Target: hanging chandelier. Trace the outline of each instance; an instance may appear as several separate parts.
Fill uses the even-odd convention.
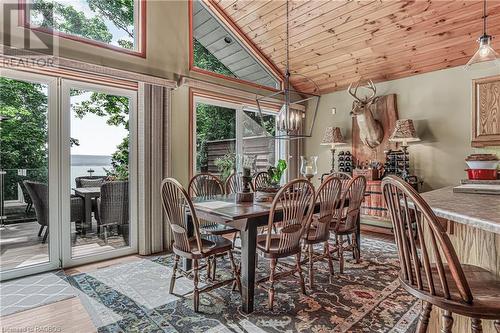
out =
[[[311,137],[315,122],[319,104],[320,97],[319,93],[319,89],[315,82],[300,74],[294,74],[294,76],[301,76],[306,80],[312,83],[314,87],[313,93],[308,93],[296,91],[291,84],[290,79],[291,75],[290,70],[289,39],[289,1],[287,0],[286,5],[286,65],[283,86],[282,90],[269,95],[255,98],[262,124],[264,123],[262,105],[265,103],[275,103],[277,99],[282,105],[276,118],[276,134],[272,136],[277,139],[297,139]],[[308,131],[304,127],[306,106],[309,106],[309,110],[314,109],[314,114]]]
[[[484,0],[483,11],[483,35],[479,37],[477,41],[479,44],[479,48],[473,56],[467,63],[465,67],[466,70],[470,69],[472,65],[488,61],[493,61],[493,64],[498,64],[498,60],[499,56],[492,47],[491,44],[493,36],[487,34],[486,30],[487,26],[487,15],[486,0]]]

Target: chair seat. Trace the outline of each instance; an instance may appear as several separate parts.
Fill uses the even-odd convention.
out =
[[[266,243],[267,235],[257,235],[257,248],[264,253],[264,257],[269,258],[280,258],[290,256],[300,252],[300,245],[297,247],[289,250],[285,252],[279,252],[280,236],[278,235],[271,235],[271,242],[270,246],[269,251],[266,251]]]
[[[239,230],[232,227],[220,224],[208,224],[210,225],[205,225],[200,227],[200,231],[203,233],[213,235],[224,235],[234,233],[239,231]]]
[[[473,302],[470,304],[460,301],[461,297],[458,289],[455,284],[451,280],[451,278],[448,279],[449,288],[451,300],[444,300],[442,296],[432,296],[429,292],[425,276],[423,276],[424,291],[419,290],[409,285],[403,280],[403,285],[408,291],[416,296],[421,298],[430,303],[442,308],[444,307],[452,312],[470,317],[485,319],[496,319],[500,318],[500,279],[485,269],[471,265],[462,265],[463,270],[473,296]],[[432,267],[432,276],[435,286],[437,295],[443,295],[438,273],[436,266]],[[452,277],[451,272],[447,264],[444,267],[446,277]]]
[[[193,237],[190,241],[190,248],[193,249],[191,253],[180,250],[175,247],[175,244],[173,249],[175,254],[176,254],[189,259],[200,259],[204,258],[221,253],[226,252],[232,249],[232,242],[226,238],[216,235],[202,235],[201,238],[202,252],[199,251],[197,243],[196,238]]]

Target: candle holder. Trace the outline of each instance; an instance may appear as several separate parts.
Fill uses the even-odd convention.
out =
[[[310,181],[317,173],[317,162],[318,156],[311,156],[307,157],[305,156],[301,156],[301,174]]]

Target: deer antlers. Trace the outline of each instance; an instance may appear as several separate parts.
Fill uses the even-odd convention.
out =
[[[354,91],[352,91],[352,83],[349,85],[348,90],[349,94],[358,101],[364,104],[366,104],[370,102],[375,98],[376,92],[376,88],[372,80],[368,80],[367,85],[363,88],[365,88],[372,91],[372,92],[371,96],[366,96],[362,99],[358,97],[357,96],[357,90],[358,90],[361,80],[362,79],[358,80],[354,89]]]

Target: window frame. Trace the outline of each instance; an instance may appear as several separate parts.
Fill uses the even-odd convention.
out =
[[[268,60],[266,56],[262,52],[228,16],[211,0],[198,0],[204,3],[207,8],[215,18],[222,22],[225,27],[233,34],[247,51],[272,75],[276,78],[279,83],[279,88],[274,88],[265,86],[238,78],[228,76],[200,68],[194,65],[193,21],[193,0],[188,0],[189,39],[189,70],[193,72],[226,80],[242,84],[248,85],[255,88],[263,89],[275,92],[279,91],[283,88],[284,78],[282,74],[274,64]]]
[[[243,98],[233,97],[201,89],[189,88],[189,156],[188,160],[189,168],[189,180],[196,174],[196,106],[198,102],[233,109],[236,111],[236,121],[242,117],[238,116],[238,112],[251,111],[258,110],[255,101],[248,100]],[[281,140],[276,140],[275,152],[276,160],[286,155],[286,143]],[[267,106],[263,113],[277,116],[279,109]],[[236,141],[238,134],[238,124],[236,130]],[[239,147],[237,142],[236,146],[237,152]]]
[[[85,44],[94,46],[118,52],[143,58],[146,58],[147,27],[146,22],[147,0],[136,0],[140,3],[137,5],[138,13],[134,13],[134,17],[138,21],[136,25],[138,33],[134,38],[138,45],[137,50],[132,50],[83,37],[76,35],[74,35],[59,31],[52,28],[36,27],[32,26],[30,22],[29,13],[27,9],[27,2],[30,0],[18,0],[19,12],[19,25],[26,29],[44,33],[61,38],[67,39]]]

